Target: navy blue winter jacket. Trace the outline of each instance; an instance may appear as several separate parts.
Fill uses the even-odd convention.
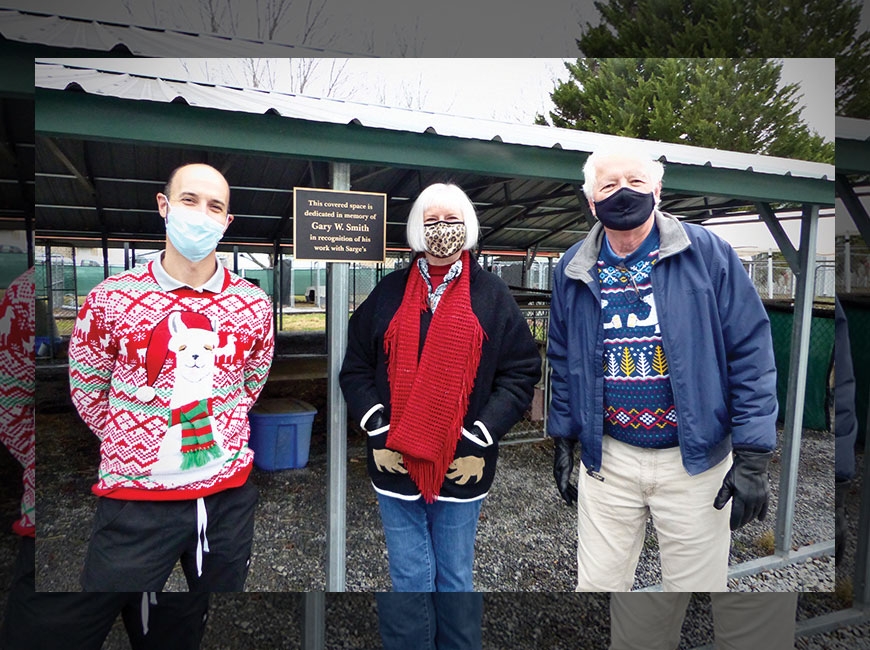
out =
[[[659,259],[650,272],[676,409],[682,463],[689,474],[696,475],[721,462],[733,448],[774,450],[776,442],[776,373],[769,319],[762,303],[737,255],[728,243],[700,226],[680,223],[674,216],[655,210],[655,218],[660,237]],[[601,224],[595,224],[588,237],[568,250],[555,269],[547,352],[552,372],[548,435],[580,440],[582,447],[582,461],[587,470],[600,471],[604,415],[603,325],[599,283],[595,269],[604,234]]]
[[[848,480],[855,477],[855,446],[858,430],[858,423],[856,413],[856,383],[852,361],[850,340],[847,317],[839,299],[835,299],[835,357],[834,361],[835,383],[835,434],[836,438],[835,457],[835,479],[840,480]]]

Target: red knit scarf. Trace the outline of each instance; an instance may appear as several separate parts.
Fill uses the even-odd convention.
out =
[[[428,504],[435,501],[454,455],[480,360],[482,345],[485,333],[471,307],[470,290],[470,256],[465,250],[461,255],[462,273],[452,281],[443,294],[433,315],[418,362],[421,313],[428,308],[428,288],[418,268],[411,268],[402,303],[386,331],[384,345],[388,360],[388,377],[391,394],[391,419],[386,446],[403,454],[405,468]]]

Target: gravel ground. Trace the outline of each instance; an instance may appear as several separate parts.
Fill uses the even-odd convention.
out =
[[[577,514],[561,502],[551,481],[552,442],[546,440],[503,446],[497,480],[482,510],[475,566],[475,585],[485,593],[484,648],[605,648],[610,628],[606,594],[573,594]],[[309,464],[305,469],[252,473],[260,492],[252,566],[246,594],[214,594],[203,648],[300,648],[301,594],[268,592],[324,590],[326,452],[322,381],[272,386],[269,396],[292,395],[313,403],[320,411],[314,423]],[[97,463],[97,442],[64,403],[63,394],[41,384],[42,409],[38,421],[39,586],[44,590],[78,590],[77,578],[89,534],[95,499],[89,493]],[[348,444],[347,592],[367,592],[388,589],[387,563],[374,495],[366,476],[362,436],[352,431]],[[833,559],[824,557],[730,581],[729,589],[743,591],[801,590],[798,621],[849,606],[854,533],[847,547],[847,562],[837,571],[837,593],[814,593],[834,590]],[[833,436],[827,432],[804,432],[793,534],[795,547],[833,538]],[[327,594],[327,648],[379,648],[376,606],[372,593]],[[752,523],[732,536],[731,565],[769,553],[780,467],[775,461],[771,468],[772,506],[768,521]],[[870,622],[800,639],[795,646],[802,649],[869,648]],[[709,597],[696,593],[688,610],[681,649],[713,642]],[[15,464],[7,455],[0,460],[4,491],[0,495],[0,512],[11,521],[17,507]],[[640,563],[635,589],[660,581],[655,535],[651,529]],[[0,584],[8,584],[16,544],[12,535],[0,535]],[[119,621],[106,643],[105,650],[129,648]],[[176,570],[166,589],[184,591],[184,579]],[[857,484],[850,503],[851,524],[857,520]]]
[[[503,650],[509,648],[605,648],[610,630],[606,594],[578,594],[573,593],[485,593],[484,649]],[[301,648],[301,595],[285,593],[214,594],[202,650],[253,648]],[[373,594],[367,593],[327,594],[326,622],[326,647],[332,649],[372,649],[380,647],[377,629],[377,612]],[[846,627],[825,634],[797,638],[796,648],[803,650],[843,650],[869,647],[870,627],[869,623]],[[712,642],[712,622],[708,596],[698,593],[691,601],[683,629],[682,649],[698,647]],[[786,572],[796,580],[828,573],[831,558],[821,559],[732,581],[731,589],[749,589],[755,583],[767,584],[784,577],[773,574]],[[799,598],[798,621],[848,606],[848,602],[832,593],[804,593]],[[122,625],[118,622],[104,645],[104,650],[127,650],[129,646]],[[0,558],[11,561],[15,547],[13,535],[0,537]],[[3,512],[14,517],[16,500],[7,496],[13,487],[0,502]],[[5,487],[11,485],[6,479],[14,475],[14,464],[0,465]],[[537,444],[506,447],[506,457],[519,450],[534,448]],[[857,498],[850,501],[850,524],[857,519]],[[8,561],[0,565],[3,584],[8,584]],[[854,532],[847,549],[847,561],[854,550]],[[842,568],[847,576],[852,567],[848,563]]]
[[[485,593],[484,597],[483,650],[606,648],[609,640],[609,619],[608,596],[604,594]],[[296,594],[256,594],[214,594],[202,650],[235,650],[243,648],[301,648],[301,596]],[[356,650],[381,648],[377,627],[377,609],[374,594],[344,593],[326,595],[326,647],[330,650]],[[796,638],[795,647],[799,650],[855,650],[870,647],[870,621],[824,634]],[[713,642],[712,613],[708,594],[694,594],[690,602],[683,627],[680,650],[702,647]],[[103,650],[127,650],[129,645],[120,622],[107,640]],[[799,621],[808,618],[806,595],[800,595],[797,616]]]
[[[496,481],[482,508],[474,567],[475,585],[479,591],[562,592],[574,589],[576,565],[576,511],[562,503],[552,480],[552,443],[550,439],[503,446]],[[252,563],[245,590],[268,592],[325,590],[326,536],[326,445],[323,415],[325,404],[318,404],[319,382],[306,382],[302,398],[319,408],[313,427],[309,464],[303,469],[268,472],[255,469],[251,477],[260,490]],[[37,440],[38,505],[37,586],[44,591],[77,591],[78,575],[84,558],[96,501],[90,492],[98,460],[98,443],[81,421],[61,404],[44,410],[39,414]],[[375,497],[366,473],[363,435],[352,431],[348,442],[346,591],[382,591],[390,589],[386,552]],[[807,430],[803,435],[799,485],[794,522],[794,547],[832,539],[833,533],[833,435]],[[732,535],[731,565],[771,553],[778,490],[779,462],[771,463],[772,504],[767,521],[752,523]],[[825,561],[808,562],[796,583],[783,569],[769,577],[756,577],[747,591],[805,590],[830,591],[833,587],[833,564]],[[641,588],[660,583],[657,541],[650,524],[634,587]],[[180,592],[187,588],[182,575],[176,569],[165,589]],[[285,392],[298,396],[304,387],[287,383],[271,390],[270,398]]]

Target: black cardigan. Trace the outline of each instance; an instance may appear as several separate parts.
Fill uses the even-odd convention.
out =
[[[492,438],[492,445],[482,446],[462,435],[456,447],[455,458],[466,458],[464,467],[477,469],[481,473],[473,475],[468,469],[465,475],[445,479],[439,498],[450,500],[470,500],[484,496],[492,485],[498,454],[498,441],[522,416],[531,402],[535,385],[541,377],[541,357],[526,321],[504,282],[498,277],[486,271],[471,257],[470,270],[470,289],[472,308],[486,334],[476,377],[463,424],[469,432],[477,421],[481,422]],[[415,262],[411,267],[391,273],[383,279],[350,318],[347,350],[339,378],[350,416],[358,423],[376,405],[383,404],[386,420],[390,418],[390,393],[387,375],[387,357],[384,351],[384,333],[402,301],[409,272],[419,272]],[[387,432],[368,437],[368,471],[378,492],[399,496],[412,497],[420,493],[407,474],[380,471],[374,461],[374,452],[385,448]],[[428,310],[421,315],[421,350],[433,313]]]

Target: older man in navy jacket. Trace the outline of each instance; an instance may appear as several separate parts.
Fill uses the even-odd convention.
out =
[[[584,168],[584,192],[598,221],[587,238],[568,250],[556,268],[552,297],[548,355],[552,372],[552,398],[547,430],[555,439],[554,473],[559,491],[569,504],[578,501],[578,591],[630,591],[644,538],[646,519],[651,515],[658,534],[664,591],[725,591],[731,531],[766,514],[769,495],[768,464],[776,444],[776,376],[769,320],[756,290],[731,245],[702,227],[686,224],[658,210],[664,166],[635,148],[592,153]],[[570,484],[574,445],[580,440],[582,467],[577,487]]]

